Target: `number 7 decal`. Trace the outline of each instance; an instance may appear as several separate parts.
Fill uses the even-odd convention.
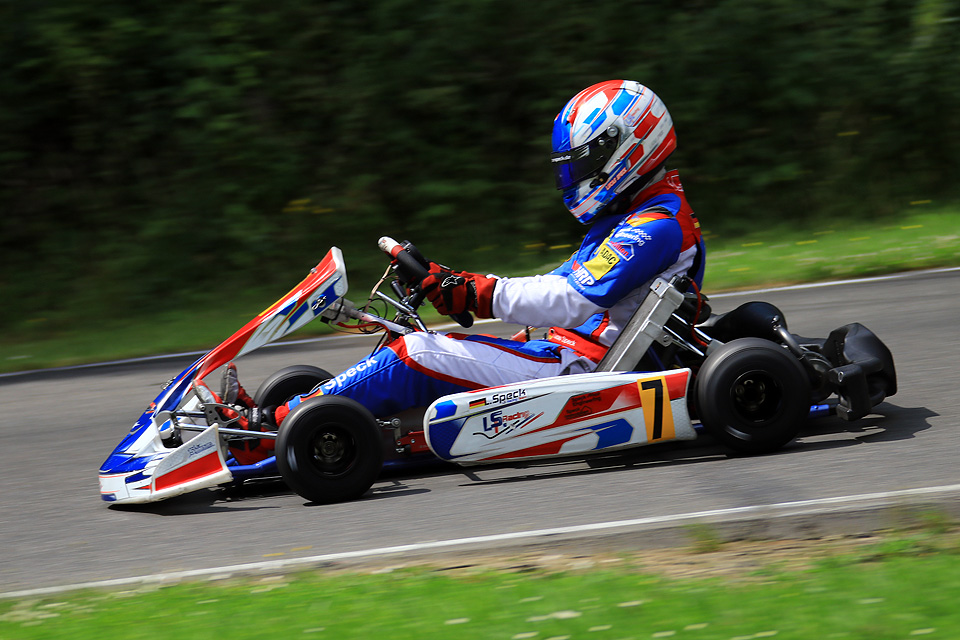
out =
[[[666,390],[666,386],[664,377],[660,377],[639,381],[640,396],[644,419],[646,424],[647,438],[649,442],[661,440],[670,440],[675,438],[675,434],[673,418],[669,395]]]

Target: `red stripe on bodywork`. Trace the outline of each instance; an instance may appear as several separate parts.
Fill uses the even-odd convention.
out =
[[[583,433],[578,433],[563,439],[538,445],[521,450],[501,454],[484,459],[484,461],[503,460],[515,458],[521,458],[539,456],[555,455],[559,453],[562,446],[568,442],[584,435]]]
[[[639,391],[636,383],[632,383],[577,395],[570,398],[558,415],[557,419],[552,423],[529,431],[528,433],[537,433],[583,421],[587,419],[594,419],[619,414],[623,412],[636,409],[641,406]]]
[[[218,453],[213,452],[155,479],[155,490],[160,490],[208,476],[218,472],[222,469]]]
[[[674,400],[685,397],[690,373],[688,370],[684,370],[668,374],[665,377],[667,385],[667,390],[670,400]]]
[[[291,290],[204,357],[203,363],[198,367],[197,379],[203,379],[209,372],[234,358],[266,319],[286,302],[292,295],[297,294],[297,299],[292,309],[298,308],[324,281],[336,271],[336,263],[332,256],[329,252],[311,272],[308,276]]]
[[[579,394],[570,398],[561,411],[556,422],[552,426],[558,426],[580,421],[588,417],[596,417],[612,410],[619,412],[640,406],[639,397],[636,384],[632,383],[595,391]]]

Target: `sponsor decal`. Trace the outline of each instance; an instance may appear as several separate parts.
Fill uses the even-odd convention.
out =
[[[322,295],[313,301],[310,306],[313,311],[317,314],[325,307],[327,300],[327,295]]]
[[[583,265],[588,270],[595,280],[599,280],[609,272],[612,268],[618,264],[621,257],[604,242],[597,250],[597,254]]]
[[[606,182],[608,189],[611,185],[615,185],[626,174],[628,169],[627,165],[623,165],[620,169],[613,174]]]
[[[550,340],[558,343],[562,345],[571,347],[572,348],[576,346],[577,342],[571,338],[556,332],[550,331]]]
[[[641,117],[647,106],[647,102],[639,102],[630,109],[624,117],[624,124],[628,127],[634,127]]]
[[[638,98],[624,116],[624,123],[629,127],[634,127],[653,106],[652,103],[657,102],[653,93],[645,91],[640,94]]]
[[[210,449],[215,447],[215,443],[208,441],[203,443],[195,445],[190,446],[186,449],[190,458],[195,457],[202,454],[206,451]]]
[[[347,382],[351,378],[376,365],[378,361],[373,358],[367,358],[367,359],[350,368],[337,376],[332,380],[320,386],[323,391],[328,392]]]
[[[543,415],[543,412],[534,415],[529,411],[520,411],[510,414],[504,415],[504,411],[493,411],[489,416],[482,417],[482,431],[475,432],[473,435],[480,435],[491,440],[510,432],[525,427]]]
[[[594,417],[609,411],[614,408],[618,411],[625,411],[638,407],[637,388],[631,383],[626,385],[621,385],[571,396],[567,401],[561,413],[562,419],[566,421],[575,421],[587,417]]]
[[[584,287],[588,287],[595,284],[595,279],[585,267],[574,261],[572,275],[577,283]]]
[[[563,419],[573,419],[583,417],[592,414],[598,410],[598,405],[604,402],[602,394],[598,391],[595,391],[571,397],[564,409],[563,414]]]
[[[619,256],[628,261],[632,259],[634,255],[634,248],[632,244],[625,244],[620,242],[616,242],[609,240],[604,244],[607,244],[611,250],[618,254]]]
[[[631,227],[624,227],[617,230],[611,237],[612,240],[621,241],[638,246],[643,246],[645,243],[653,240],[652,236],[642,229]]]
[[[487,400],[493,404],[502,404],[525,398],[526,396],[526,389],[516,389],[509,392],[495,394]]]

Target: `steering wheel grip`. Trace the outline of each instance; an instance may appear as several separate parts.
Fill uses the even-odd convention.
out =
[[[449,316],[464,328],[469,328],[474,324],[474,319],[471,313],[467,311],[465,311],[457,314],[453,314]]]
[[[415,296],[411,301],[414,308],[418,307],[423,302],[424,295],[419,286],[429,273],[426,260],[413,245],[405,246],[388,237],[383,237],[378,243],[381,249],[392,256],[397,262],[398,267],[397,272],[400,279],[417,289]],[[467,311],[448,316],[465,328],[472,327],[475,318]]]

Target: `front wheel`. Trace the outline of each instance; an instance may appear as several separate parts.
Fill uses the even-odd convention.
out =
[[[276,459],[282,478],[295,492],[312,502],[328,503],[352,500],[364,494],[374,483],[382,468],[381,433],[376,421],[370,412],[354,400],[338,396],[319,396],[302,402],[290,412],[280,427],[276,444]]]
[[[783,348],[770,341],[758,338],[743,338],[730,341],[708,357],[698,373],[695,396],[700,420],[707,432],[715,436],[721,443],[739,453],[760,454],[778,450],[796,437],[810,409],[810,382],[801,364]]]

